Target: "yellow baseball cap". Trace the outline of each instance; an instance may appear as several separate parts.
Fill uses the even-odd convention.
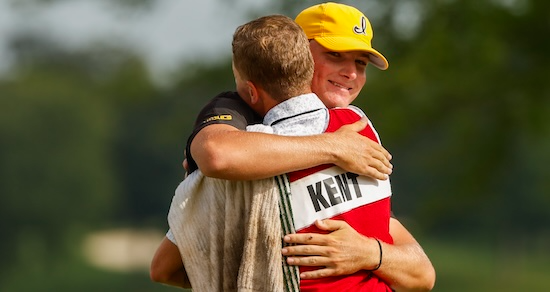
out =
[[[316,40],[319,44],[328,49],[336,52],[353,51],[364,51],[369,53],[369,60],[373,65],[382,70],[386,70],[389,66],[388,62],[384,56],[372,47],[371,42],[373,35],[373,31],[370,23],[367,17],[360,11],[354,7],[338,3],[328,2],[321,4],[315,5],[305,9],[297,16],[295,20],[302,28],[305,32],[308,38]]]

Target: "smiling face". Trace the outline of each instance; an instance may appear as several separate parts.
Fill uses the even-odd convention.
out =
[[[315,64],[314,75],[312,83],[312,91],[318,95],[319,97],[328,108],[347,106],[355,100],[366,82],[366,68],[369,62],[368,53],[360,51],[340,52],[331,51],[325,48],[313,39],[310,43],[310,47]]]

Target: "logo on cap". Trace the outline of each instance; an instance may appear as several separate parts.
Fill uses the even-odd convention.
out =
[[[361,34],[366,35],[367,24],[366,21],[366,17],[362,16],[361,17],[361,27],[358,27],[356,24],[353,29],[356,34]]]

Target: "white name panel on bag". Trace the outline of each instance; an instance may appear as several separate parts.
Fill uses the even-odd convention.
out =
[[[391,196],[391,187],[389,179],[384,181],[358,175],[344,170],[337,166],[333,166],[292,182],[291,183],[291,204],[294,217],[295,227],[297,231],[313,224],[317,219],[321,220],[333,217],[351,210],[357,207],[372,203]]]

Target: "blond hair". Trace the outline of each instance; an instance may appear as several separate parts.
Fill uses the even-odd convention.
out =
[[[281,101],[310,91],[311,83],[313,76],[314,64],[307,37],[299,25],[291,18],[281,15],[270,15],[256,19],[238,27],[233,36],[232,48],[234,65],[244,80],[248,80],[261,87],[277,101]]]

